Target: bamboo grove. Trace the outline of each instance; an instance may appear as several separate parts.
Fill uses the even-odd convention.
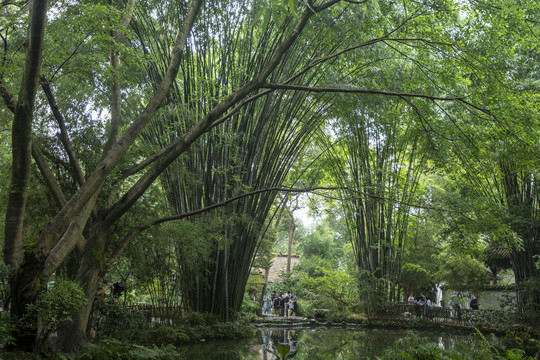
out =
[[[490,5],[474,1],[239,0],[209,1],[49,1],[6,3],[0,22],[3,55],[0,67],[1,121],[12,138],[3,145],[3,160],[9,158],[10,187],[4,191],[6,217],[3,241],[4,262],[15,269],[10,281],[12,314],[16,318],[27,318],[26,307],[35,302],[52,275],[62,275],[80,284],[88,300],[85,310],[73,314],[73,322],[59,333],[65,350],[78,347],[86,339],[95,295],[105,275],[136,238],[159,242],[144,233],[155,225],[184,218],[192,227],[168,249],[175,252],[175,274],[185,305],[194,311],[210,312],[227,321],[239,310],[250,268],[281,195],[278,188],[291,189],[302,173],[306,149],[324,149],[311,164],[315,167],[325,164],[326,184],[337,187],[359,269],[383,281],[388,300],[394,299],[410,217],[432,198],[421,187],[421,176],[434,170],[462,180],[493,205],[497,225],[484,229],[509,247],[518,283],[538,279],[538,189],[536,164],[538,159],[538,4],[497,1]],[[35,345],[35,334],[19,331],[18,345],[27,348]],[[540,289],[530,288],[522,303],[538,305]],[[205,246],[195,259],[189,250],[200,244]]]

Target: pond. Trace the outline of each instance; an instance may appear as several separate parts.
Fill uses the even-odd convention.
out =
[[[275,328],[267,328],[258,330],[256,338],[248,340],[224,342],[204,343],[189,346],[182,350],[182,359],[215,360],[227,360],[231,359],[246,360],[268,360],[279,359],[271,353],[277,353],[277,343],[288,343],[292,345],[291,353],[297,351],[292,359],[300,360],[367,359],[374,359],[382,354],[385,349],[390,348],[395,341],[405,336],[406,331],[397,329],[364,329],[324,328],[305,328],[297,329]],[[417,331],[419,336],[437,344],[442,348],[450,348],[459,340],[468,340],[473,341],[472,335],[465,333],[455,333],[430,330]]]

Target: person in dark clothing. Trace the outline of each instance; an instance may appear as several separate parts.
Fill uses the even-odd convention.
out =
[[[123,282],[117,282],[113,284],[112,285],[112,294],[114,298],[119,298],[121,295],[126,289],[126,288]]]
[[[283,289],[281,290],[280,301],[280,316],[284,316],[284,312],[285,306],[284,299],[285,293]]]
[[[416,299],[415,304],[415,313],[417,317],[423,316],[422,315],[423,311],[425,302],[425,298],[423,294],[419,294]]]
[[[280,297],[274,290],[275,295],[273,300],[274,314],[275,316],[279,316],[280,312]]]
[[[472,299],[471,299],[469,304],[472,310],[479,310],[479,304],[480,306],[478,299],[478,295],[477,295]]]
[[[275,307],[275,300],[277,296],[277,295],[276,291],[273,291],[271,297],[271,314],[274,315],[276,314]]]

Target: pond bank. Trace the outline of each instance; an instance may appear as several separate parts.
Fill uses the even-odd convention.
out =
[[[272,327],[279,328],[322,327],[336,327],[353,329],[372,328],[404,329],[411,330],[421,330],[434,329],[442,331],[451,330],[451,331],[468,332],[479,330],[484,333],[492,333],[502,335],[510,332],[528,334],[533,337],[540,338],[540,329],[522,325],[516,325],[504,327],[499,327],[485,326],[481,324],[472,322],[454,323],[443,323],[420,318],[405,319],[399,318],[360,318],[344,319],[341,321],[329,321],[322,319],[317,320],[300,317],[290,318],[279,316],[264,316],[258,318],[255,322],[258,328]]]

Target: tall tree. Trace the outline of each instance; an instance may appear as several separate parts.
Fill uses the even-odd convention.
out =
[[[342,184],[348,189],[342,196],[350,200],[343,203],[357,263],[361,270],[370,272],[377,278],[386,280],[389,285],[398,283],[401,266],[401,258],[404,250],[409,217],[411,213],[411,206],[415,201],[419,178],[425,168],[426,160],[419,148],[419,138],[421,131],[411,122],[407,121],[407,113],[402,106],[389,102],[379,105],[375,111],[357,107],[342,117],[344,125],[339,131],[340,141],[336,147],[343,150],[340,178],[349,179]]]
[[[44,31],[47,9],[46,2],[33,2],[27,44],[27,54],[17,102],[11,96],[10,86],[19,86],[2,80],[2,95],[8,109],[15,113],[13,132],[13,164],[12,199],[8,208],[4,245],[6,261],[19,266],[12,280],[12,307],[14,318],[25,315],[26,305],[33,302],[46,280],[77,247],[80,251],[77,278],[89,300],[87,308],[74,316],[74,326],[64,339],[68,347],[78,345],[84,336],[93,298],[113,246],[110,235],[113,227],[132,207],[169,165],[203,134],[229,118],[255,99],[271,92],[260,92],[265,82],[278,68],[312,16],[336,6],[340,1],[311,1],[283,22],[282,31],[271,51],[267,53],[256,69],[234,86],[228,86],[221,96],[208,107],[196,113],[196,118],[181,128],[181,134],[153,155],[135,165],[137,139],[165,102],[172,86],[178,82],[176,76],[182,63],[187,42],[195,26],[205,26],[196,20],[204,2],[196,0],[190,3],[168,4],[159,10],[175,11],[183,16],[183,23],[170,23],[163,27],[166,35],[176,32],[176,36],[171,36],[170,50],[163,53],[152,52],[144,42],[128,41],[131,37],[130,25],[141,24],[133,19],[133,6],[151,6],[152,3],[128,3],[122,9],[112,6],[53,3],[55,16],[51,24],[82,30],[71,44],[72,50],[55,52]],[[85,68],[69,66],[71,62],[81,64],[87,60],[91,76],[85,78],[93,83],[93,88],[109,93],[107,97],[94,97],[98,102],[84,101],[77,107],[73,103],[73,115],[85,113],[87,107],[106,114],[107,134],[93,145],[102,146],[103,152],[83,166],[77,162],[78,157],[73,156],[68,130],[77,130],[76,124],[67,127],[58,101],[53,97],[63,83],[59,78],[86,77]],[[38,143],[29,141],[34,117],[32,108],[39,80],[42,86],[62,140],[57,149],[66,155],[67,162],[58,161],[73,177],[73,187],[67,191],[61,187]],[[30,246],[24,251],[22,228],[30,165],[30,144],[35,159],[56,203],[60,209],[36,238],[25,240]],[[161,56],[167,57],[159,83],[144,83],[136,87],[129,76],[129,67],[137,64],[124,57],[125,68],[119,58],[124,54],[137,54],[136,59],[153,62]],[[42,53],[47,54],[48,72],[40,80],[38,72]],[[124,102],[132,104],[138,95],[143,104],[132,108],[121,107]],[[92,66],[86,54],[96,54],[103,57]],[[33,128],[45,140],[53,131],[48,127],[41,132]],[[20,339],[20,346],[32,345],[32,336]],[[276,14],[287,18],[288,8],[278,7]],[[319,61],[302,70],[292,80],[323,62]],[[17,53],[4,46],[6,58]],[[122,242],[112,259],[126,246],[127,242]],[[16,67],[4,67],[3,75],[8,70],[18,73]],[[64,95],[67,102],[74,97],[66,91]],[[63,59],[55,58],[58,54],[66,54]],[[123,93],[122,84],[130,85]],[[14,36],[4,41],[20,39]],[[52,39],[59,35],[51,32]],[[39,113],[47,114],[43,107]]]

